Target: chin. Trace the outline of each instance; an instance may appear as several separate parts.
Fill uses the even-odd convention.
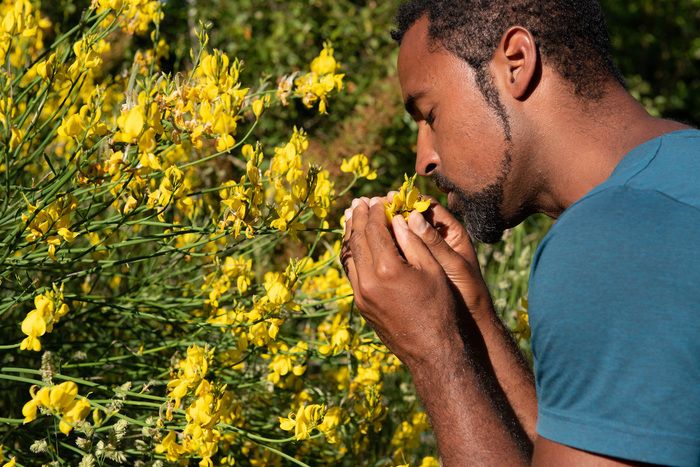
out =
[[[468,194],[459,190],[454,190],[449,193],[447,206],[449,211],[459,219],[461,219],[471,237],[481,242],[493,244],[499,242],[508,226],[501,211],[502,199],[502,192],[499,185],[495,185],[480,192],[473,194]]]

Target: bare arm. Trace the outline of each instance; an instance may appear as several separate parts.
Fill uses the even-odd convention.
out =
[[[533,374],[516,344],[494,311],[489,291],[481,275],[476,254],[466,230],[445,208],[434,202],[427,214],[430,224],[418,213],[412,214],[408,223],[411,230],[422,240],[445,271],[447,276],[461,294],[469,314],[476,324],[486,346],[489,359],[499,383],[525,431],[532,442],[536,439],[537,404]]]
[[[521,465],[529,462],[532,446],[496,378],[485,338],[472,315],[467,311],[463,294],[422,240],[397,216],[390,227],[385,219],[381,200],[375,198],[371,210],[365,202],[356,202],[348,227],[343,259],[354,290],[358,307],[386,345],[407,365],[413,376],[416,387],[430,417],[444,465],[463,465],[467,463],[482,465]],[[514,400],[525,400],[527,396],[514,395]],[[507,361],[512,357],[493,359],[498,362]],[[511,384],[513,392],[521,389]]]

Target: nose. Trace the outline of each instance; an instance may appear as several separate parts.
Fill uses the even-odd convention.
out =
[[[416,160],[415,167],[416,173],[422,176],[430,176],[439,166],[440,160],[434,145],[434,134],[430,127],[424,122],[420,122],[418,126],[418,132],[416,148]]]

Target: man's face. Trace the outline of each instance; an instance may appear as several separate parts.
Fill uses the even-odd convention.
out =
[[[462,218],[471,235],[481,241],[492,243],[499,241],[508,223],[503,216],[504,189],[511,167],[511,145],[506,137],[503,124],[477,87],[473,71],[467,63],[442,48],[431,47],[428,37],[428,19],[424,17],[416,22],[405,34],[399,51],[398,68],[400,83],[407,110],[418,123],[416,170],[419,174],[432,177],[439,188],[448,193],[448,208],[456,215]]]

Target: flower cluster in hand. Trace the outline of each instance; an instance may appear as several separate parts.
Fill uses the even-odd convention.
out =
[[[427,210],[430,206],[430,200],[424,197],[419,190],[414,184],[417,175],[415,173],[410,179],[406,174],[404,182],[397,193],[394,194],[390,202],[385,202],[385,213],[389,223],[397,215],[402,215],[406,220],[412,211],[423,212]]]

